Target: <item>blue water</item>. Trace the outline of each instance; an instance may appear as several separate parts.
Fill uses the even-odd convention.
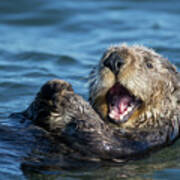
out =
[[[152,48],[166,57],[180,68],[180,0],[120,0],[90,0],[70,0],[64,1],[52,0],[33,0],[29,1],[25,0],[2,0],[0,3],[0,124],[15,128],[18,126],[12,119],[7,119],[10,113],[24,110],[30,103],[41,86],[48,80],[55,78],[61,78],[71,83],[75,91],[87,99],[88,95],[87,82],[87,77],[93,65],[96,65],[106,48],[112,44],[118,44],[124,42],[131,44],[142,44]],[[146,180],[150,179],[155,180],[178,180],[180,175],[180,140],[173,145],[158,152],[143,160],[129,163],[122,166],[110,167],[103,167],[91,170],[67,171],[62,170],[49,172],[23,172],[20,167],[21,163],[21,159],[24,155],[24,144],[5,138],[7,132],[2,132],[4,133],[0,140],[0,179],[74,179],[139,179]]]

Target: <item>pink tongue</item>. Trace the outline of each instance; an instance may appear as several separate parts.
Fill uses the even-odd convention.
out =
[[[129,96],[125,96],[121,98],[120,98],[116,101],[115,105],[118,109],[120,114],[122,114],[127,110],[129,102],[130,102],[131,98]]]
[[[116,97],[118,96],[115,97],[114,95],[114,101],[113,99],[114,105],[112,106],[110,106],[110,111],[109,115],[112,119],[119,120],[120,120],[120,118],[127,110],[129,105],[132,100],[133,99],[129,96],[125,96],[119,97],[120,96]]]

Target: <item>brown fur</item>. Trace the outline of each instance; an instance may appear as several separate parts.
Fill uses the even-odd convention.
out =
[[[132,94],[139,98],[143,101],[143,105],[133,114],[127,122],[120,124],[121,127],[128,128],[146,128],[163,127],[167,123],[171,121],[176,123],[180,121],[180,106],[179,102],[180,98],[180,81],[179,74],[174,66],[166,59],[151,49],[136,45],[132,46],[123,45],[121,46],[114,46],[109,48],[104,55],[101,60],[98,66],[91,72],[90,79],[90,101],[95,110],[100,114],[103,119],[107,120],[108,107],[107,106],[106,96],[109,89],[117,82],[118,82],[128,89]],[[104,61],[110,57],[113,53],[117,53],[124,60],[124,64],[119,71],[117,76],[108,68],[103,65]],[[149,69],[147,66],[147,63],[152,63],[153,68]]]
[[[35,124],[42,127],[51,133],[53,137],[57,137],[57,142],[64,143],[77,152],[93,159],[112,159],[119,162],[119,159],[134,159],[153,148],[172,143],[179,135],[180,107],[179,103],[180,99],[180,90],[179,75],[176,68],[158,54],[151,50],[140,46],[131,46],[133,47],[124,46],[120,47],[119,46],[108,49],[97,67],[91,74],[90,97],[91,103],[94,108],[80,96],[74,93],[70,84],[62,80],[52,80],[48,82],[43,86],[30,106],[23,112],[24,116],[31,120]],[[135,112],[126,123],[119,124],[121,126],[112,125],[106,121],[108,109],[106,99],[106,95],[108,91],[117,81],[127,88],[136,96],[142,99],[143,103],[141,107]],[[114,52],[118,52],[125,62],[122,68],[116,76],[107,68],[103,66],[103,62]],[[146,69],[146,61],[153,63],[154,69]],[[97,114],[94,109],[98,112]]]
[[[50,132],[53,137],[57,137],[57,145],[63,142],[75,151],[80,152],[84,156],[90,160],[96,161],[102,159],[112,159],[117,162],[117,158],[121,159],[136,158],[131,155],[137,154],[137,156],[147,151],[149,147],[147,142],[141,140],[141,135],[136,136],[137,139],[135,139],[127,132],[121,131],[109,128],[99,116],[93,109],[88,102],[78,95],[74,93],[70,84],[62,80],[51,80],[44,84],[35,99],[29,107],[22,113],[26,118],[31,119],[33,123],[45,129]],[[166,131],[162,139],[167,136]]]
[[[22,113],[25,117],[32,120],[33,124],[37,125],[45,129],[54,137],[57,144],[57,148],[59,147],[59,143],[64,143],[74,152],[78,152],[78,154],[89,160],[98,161],[102,159],[110,159],[116,162],[123,162],[120,160],[135,159],[142,156],[142,154],[146,153],[153,148],[171,143],[177,137],[173,133],[173,129],[168,125],[164,126],[164,129],[155,128],[150,130],[150,129],[143,130],[135,129],[128,130],[116,128],[110,128],[99,116],[93,109],[88,102],[78,95],[74,93],[70,84],[62,80],[51,80],[44,84],[32,104]],[[82,158],[81,156],[76,158]]]
[[[91,107],[88,102],[84,101],[83,98],[76,94],[74,92],[71,85],[65,81],[57,79],[49,81],[43,85],[40,91],[37,95],[35,99],[25,112],[24,111],[25,116],[32,120],[36,124],[42,127],[43,127],[49,131],[54,132],[61,134],[62,132],[66,127],[66,125],[76,119],[82,120],[89,119],[88,123],[91,124],[91,123],[99,127],[102,122],[99,117]]]

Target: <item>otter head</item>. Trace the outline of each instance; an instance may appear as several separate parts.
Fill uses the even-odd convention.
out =
[[[90,101],[95,110],[99,113],[102,118],[109,121],[124,127],[133,127],[157,126],[163,123],[162,119],[167,119],[172,113],[170,111],[177,108],[177,99],[175,95],[173,95],[177,89],[178,80],[177,75],[178,73],[173,65],[169,63],[169,61],[153,51],[153,50],[140,46],[131,46],[123,45],[121,46],[115,46],[108,49],[105,53],[97,67],[93,69],[90,75]]]

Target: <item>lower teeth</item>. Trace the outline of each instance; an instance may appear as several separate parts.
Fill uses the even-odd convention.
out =
[[[123,119],[128,113],[132,111],[133,107],[133,105],[132,105],[128,107],[126,111],[122,114],[120,114],[117,118],[116,112],[112,110],[109,115],[110,118],[112,119],[119,120],[123,120]]]

